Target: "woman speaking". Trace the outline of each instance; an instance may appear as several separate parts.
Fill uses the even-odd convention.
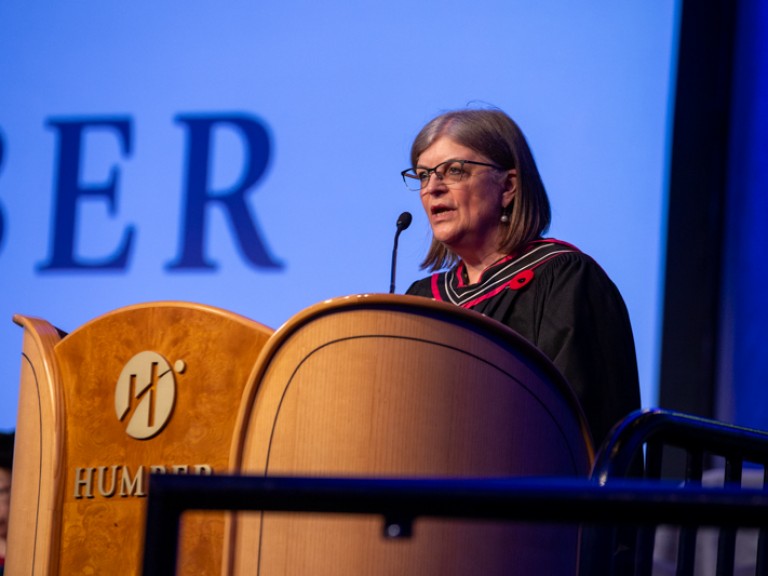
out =
[[[407,186],[419,194],[433,233],[431,248],[421,266],[434,274],[411,285],[407,294],[429,297],[473,310],[505,324],[537,346],[554,363],[574,390],[584,410],[596,447],[605,439],[613,424],[641,405],[633,335],[625,304],[615,285],[593,259],[566,242],[543,237],[549,226],[551,213],[547,194],[524,135],[514,121],[502,111],[494,109],[469,109],[449,112],[432,119],[418,134],[411,148],[411,167],[401,173]]]

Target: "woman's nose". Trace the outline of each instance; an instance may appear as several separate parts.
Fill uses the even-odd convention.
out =
[[[441,174],[437,172],[433,172],[428,180],[426,185],[421,189],[421,194],[436,194],[444,192],[446,188],[443,178]]]

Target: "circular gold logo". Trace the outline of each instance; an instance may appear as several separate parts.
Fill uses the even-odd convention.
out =
[[[158,434],[169,421],[175,404],[176,386],[174,371],[181,373],[186,369],[183,360],[176,361],[173,368],[162,355],[151,351],[144,351],[131,358],[125,365],[118,379],[115,391],[115,411],[119,422],[127,419],[126,434],[137,439],[148,439]]]

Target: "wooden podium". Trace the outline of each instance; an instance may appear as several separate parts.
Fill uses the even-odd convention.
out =
[[[593,454],[586,423],[573,393],[552,364],[536,348],[503,325],[457,307],[414,297],[351,296],[319,304],[294,317],[269,340],[246,390],[238,421],[230,468],[244,473],[262,475],[464,478],[519,476],[588,476]],[[416,521],[412,539],[392,540],[383,539],[381,519],[310,514],[241,514],[231,525],[228,559],[231,574],[288,575],[442,575],[575,574],[578,547],[578,528],[465,522]]]
[[[210,307],[180,303],[157,303],[124,308],[101,317],[65,336],[44,320],[15,317],[25,329],[7,575],[137,574],[140,566],[147,476],[150,472],[212,474],[222,472],[267,475],[470,478],[517,476],[586,476],[594,454],[584,418],[572,392],[551,363],[529,343],[503,325],[457,307],[409,296],[367,295],[329,300],[299,313],[276,332],[237,315]],[[578,528],[449,521],[416,521],[413,538],[386,540],[379,519],[303,514],[231,514],[195,513],[183,518],[179,574],[342,575],[372,574],[457,575],[527,573],[574,574],[578,543]]]
[[[141,565],[147,480],[150,472],[205,474],[226,471],[238,406],[244,388],[257,357],[273,330],[239,316],[211,307],[180,303],[157,303],[124,308],[103,316],[65,335],[44,320],[19,316],[14,320],[24,328],[22,362],[6,572],[7,576],[91,574],[138,575]],[[224,514],[194,514],[184,521],[181,558],[183,574],[220,574]]]

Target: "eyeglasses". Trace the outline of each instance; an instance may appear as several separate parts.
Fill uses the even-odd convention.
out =
[[[432,168],[427,168],[419,167],[407,169],[401,172],[405,185],[411,190],[418,191],[427,187],[431,176],[434,173],[438,179],[448,186],[455,185],[462,181],[464,177],[467,173],[464,168],[465,164],[477,165],[490,167],[499,170],[504,169],[494,164],[468,160],[462,160],[452,159],[441,163]]]

